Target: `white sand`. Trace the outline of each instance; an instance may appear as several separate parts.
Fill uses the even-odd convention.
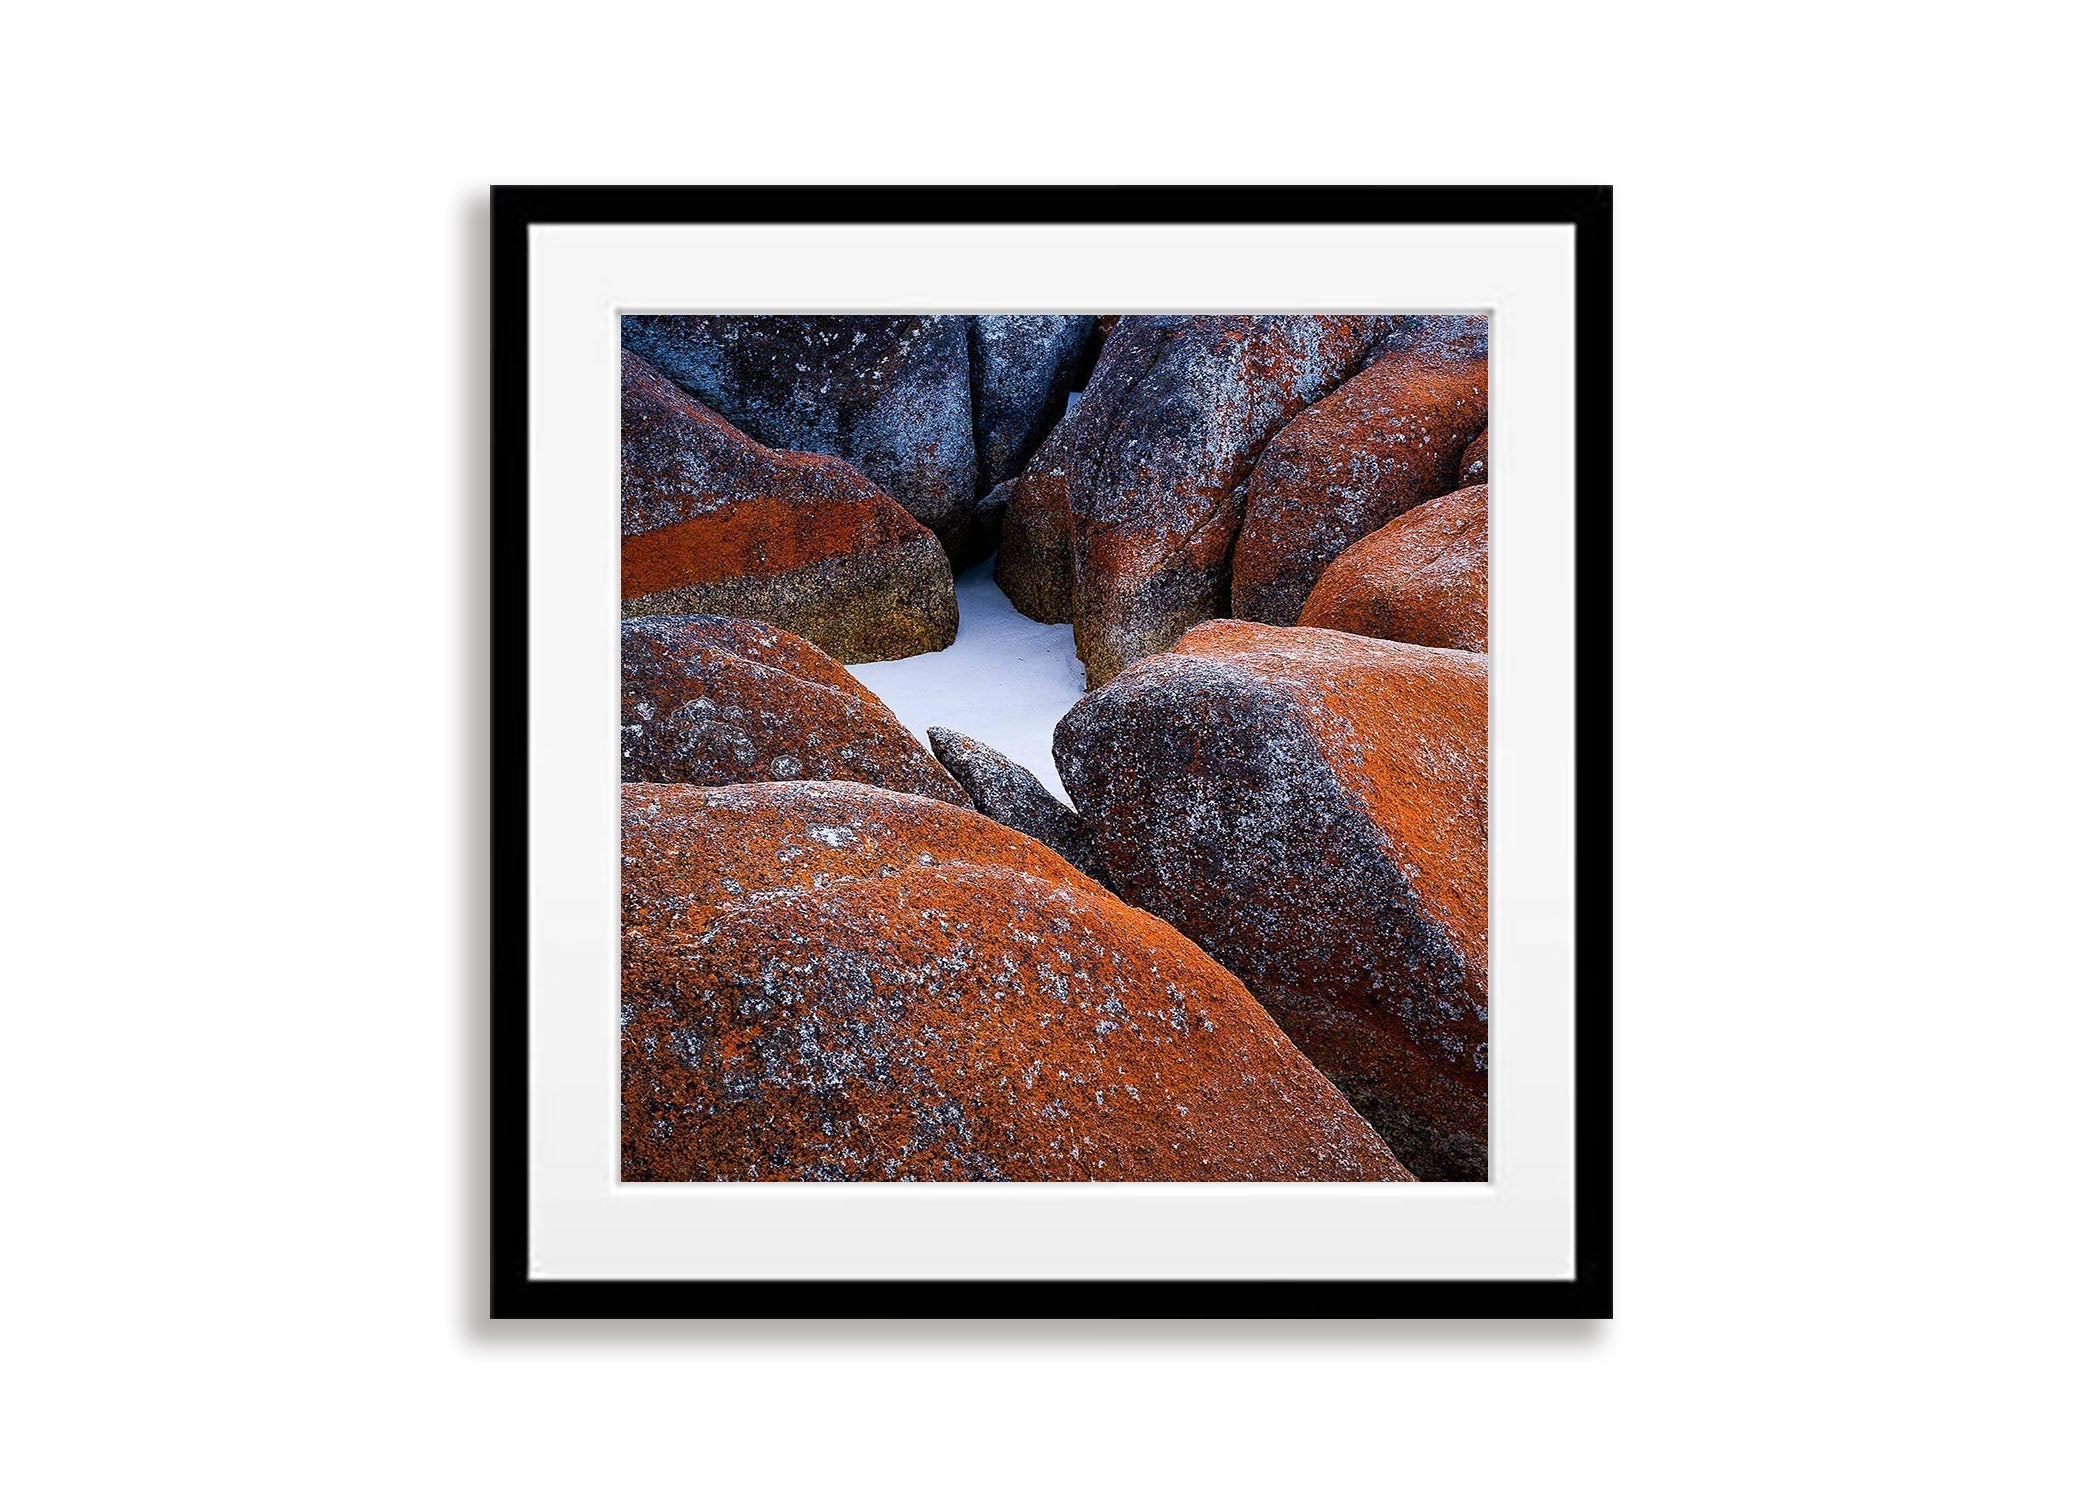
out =
[[[1064,795],[1050,748],[1054,726],[1084,691],[1084,670],[1074,653],[1072,626],[1038,624],[1017,612],[994,581],[989,559],[957,576],[956,588],[960,619],[957,639],[948,649],[896,661],[863,663],[846,668],[881,699],[923,741],[929,725],[940,724],[976,738],[1032,771],[1054,795]]]

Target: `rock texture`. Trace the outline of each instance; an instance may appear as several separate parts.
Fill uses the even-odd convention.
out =
[[[935,756],[961,786],[977,811],[1009,828],[1042,842],[1090,877],[1106,884],[1106,873],[1075,810],[1048,791],[1032,773],[983,743],[945,726],[931,726],[927,734]]]
[[[958,623],[952,576],[939,542],[879,488],[838,458],[769,450],[696,401],[633,352],[623,352],[621,397],[622,607],[624,614],[719,614],[760,620],[798,632],[846,662],[889,659],[941,649],[953,641]]]
[[[622,781],[703,784],[803,780],[852,781],[967,805],[964,791],[876,696],[809,641],[756,622],[712,616],[647,616],[622,623]]]
[[[978,494],[967,317],[628,316],[622,319],[622,345],[658,365],[670,379],[752,437],[772,447],[835,456],[847,460],[950,546],[961,537]]]
[[[1019,475],[1025,462],[1064,411],[1066,397],[1085,373],[1085,357],[1096,342],[1095,319],[1088,316],[972,316],[969,333],[979,493],[985,492]]]
[[[1041,445],[1023,476],[994,492],[1001,496],[1001,528],[994,565],[994,579],[1019,612],[1045,624],[1071,621],[1072,569],[1070,513],[1066,502],[1067,480],[1079,461],[1070,436],[1077,430],[1076,410]]]
[[[1479,484],[1423,503],[1349,548],[1322,574],[1297,623],[1434,647],[1483,652],[1488,650],[1488,486]]]
[[[1488,460],[1489,429],[1483,428],[1479,435],[1468,444],[1461,456],[1459,471],[1459,483],[1468,486],[1487,483],[1489,479]]]
[[[1245,513],[1231,565],[1231,614],[1285,626],[1295,622],[1321,572],[1350,545],[1419,503],[1459,487],[1462,455],[1487,424],[1487,319],[1475,318],[1409,318],[1362,371],[1290,422],[1267,444],[1247,483]]]
[[[1123,897],[1167,919],[1249,984],[1295,1043],[1343,1090],[1419,1177],[1480,1180],[1487,1173],[1487,658],[1318,630],[1219,620],[1194,628],[1169,652],[1147,658],[1081,701],[1056,729],[1055,750],[1062,777]]]
[[[1405,1179],[1406,1172],[1330,1083],[1293,1049],[1240,983],[1163,923],[1118,902],[1041,845],[965,809],[854,784],[808,782],[714,788],[630,784],[622,788],[622,1176],[624,1180],[1233,1179]]]
[[[1038,451],[1009,498],[997,577],[1019,609],[1041,620],[1071,619],[1090,685],[1107,681],[1132,660],[1170,645],[1191,624],[1227,611],[1234,540],[1242,521],[1243,487],[1265,445],[1293,417],[1342,383],[1400,320],[1376,317],[1123,317],[1116,322],[1076,407]]]

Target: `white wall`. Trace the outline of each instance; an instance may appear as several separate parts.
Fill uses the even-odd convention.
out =
[[[7,1488],[16,1492],[505,1492],[1484,1493],[2051,1493],[2090,1483],[2091,1179],[2094,500],[2089,56],[2032,5],[1997,5],[1964,28],[1907,9],[1456,6],[1328,13],[1313,5],[1156,20],[1131,4],[988,9],[610,8],[29,8],[8,23],[0,621],[6,626],[4,1110]],[[1619,1318],[1603,1327],[1206,1328],[488,1327],[480,1308],[485,185],[490,182],[740,180],[1616,181],[1619,194]]]

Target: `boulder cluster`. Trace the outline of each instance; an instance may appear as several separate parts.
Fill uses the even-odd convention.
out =
[[[1484,1180],[1488,1173],[1488,335],[1481,316],[628,317],[622,320],[622,1177],[630,1180]],[[1055,729],[1056,789],[992,746],[938,725],[922,742],[841,665],[942,650],[958,629],[953,572],[996,553],[993,576],[1023,614],[1070,625],[1089,689]]]

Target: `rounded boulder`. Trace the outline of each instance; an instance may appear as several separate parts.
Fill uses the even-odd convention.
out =
[[[808,640],[757,622],[712,616],[643,616],[622,621],[621,780],[704,784],[799,780],[854,781],[962,804],[968,800],[962,788],[874,694]]]
[[[1219,620],[1192,629],[1172,650],[1147,658],[1081,700],[1057,727],[1054,747],[1061,776],[1119,893],[1176,926],[1249,985],[1296,1044],[1333,1080],[1422,1178],[1477,1179],[1486,1176],[1487,990],[1487,658],[1321,630]]]
[[[1406,332],[1388,339],[1362,370],[1294,419],[1267,445],[1247,482],[1244,518],[1231,564],[1231,612],[1234,616],[1281,625],[1294,624],[1320,575],[1350,545],[1427,499],[1460,487],[1463,454],[1488,421],[1488,335],[1485,317],[1410,319]]]
[[[1239,982],[1168,925],[1124,905],[1037,842],[946,803],[840,782],[706,788],[631,784],[622,788],[622,1176],[624,1180],[1405,1180],[1408,1174],[1327,1079],[1298,1053]]]
[[[623,351],[621,401],[621,586],[623,615],[712,614],[759,620],[799,633],[843,661],[885,660],[939,650],[952,643],[959,623],[952,576],[940,542],[877,486],[836,457],[771,450],[749,438],[632,352]]]
[[[1434,647],[1484,652],[1489,644],[1488,487],[1480,484],[1433,499],[1413,509],[1347,549],[1320,578],[1297,623]]]

